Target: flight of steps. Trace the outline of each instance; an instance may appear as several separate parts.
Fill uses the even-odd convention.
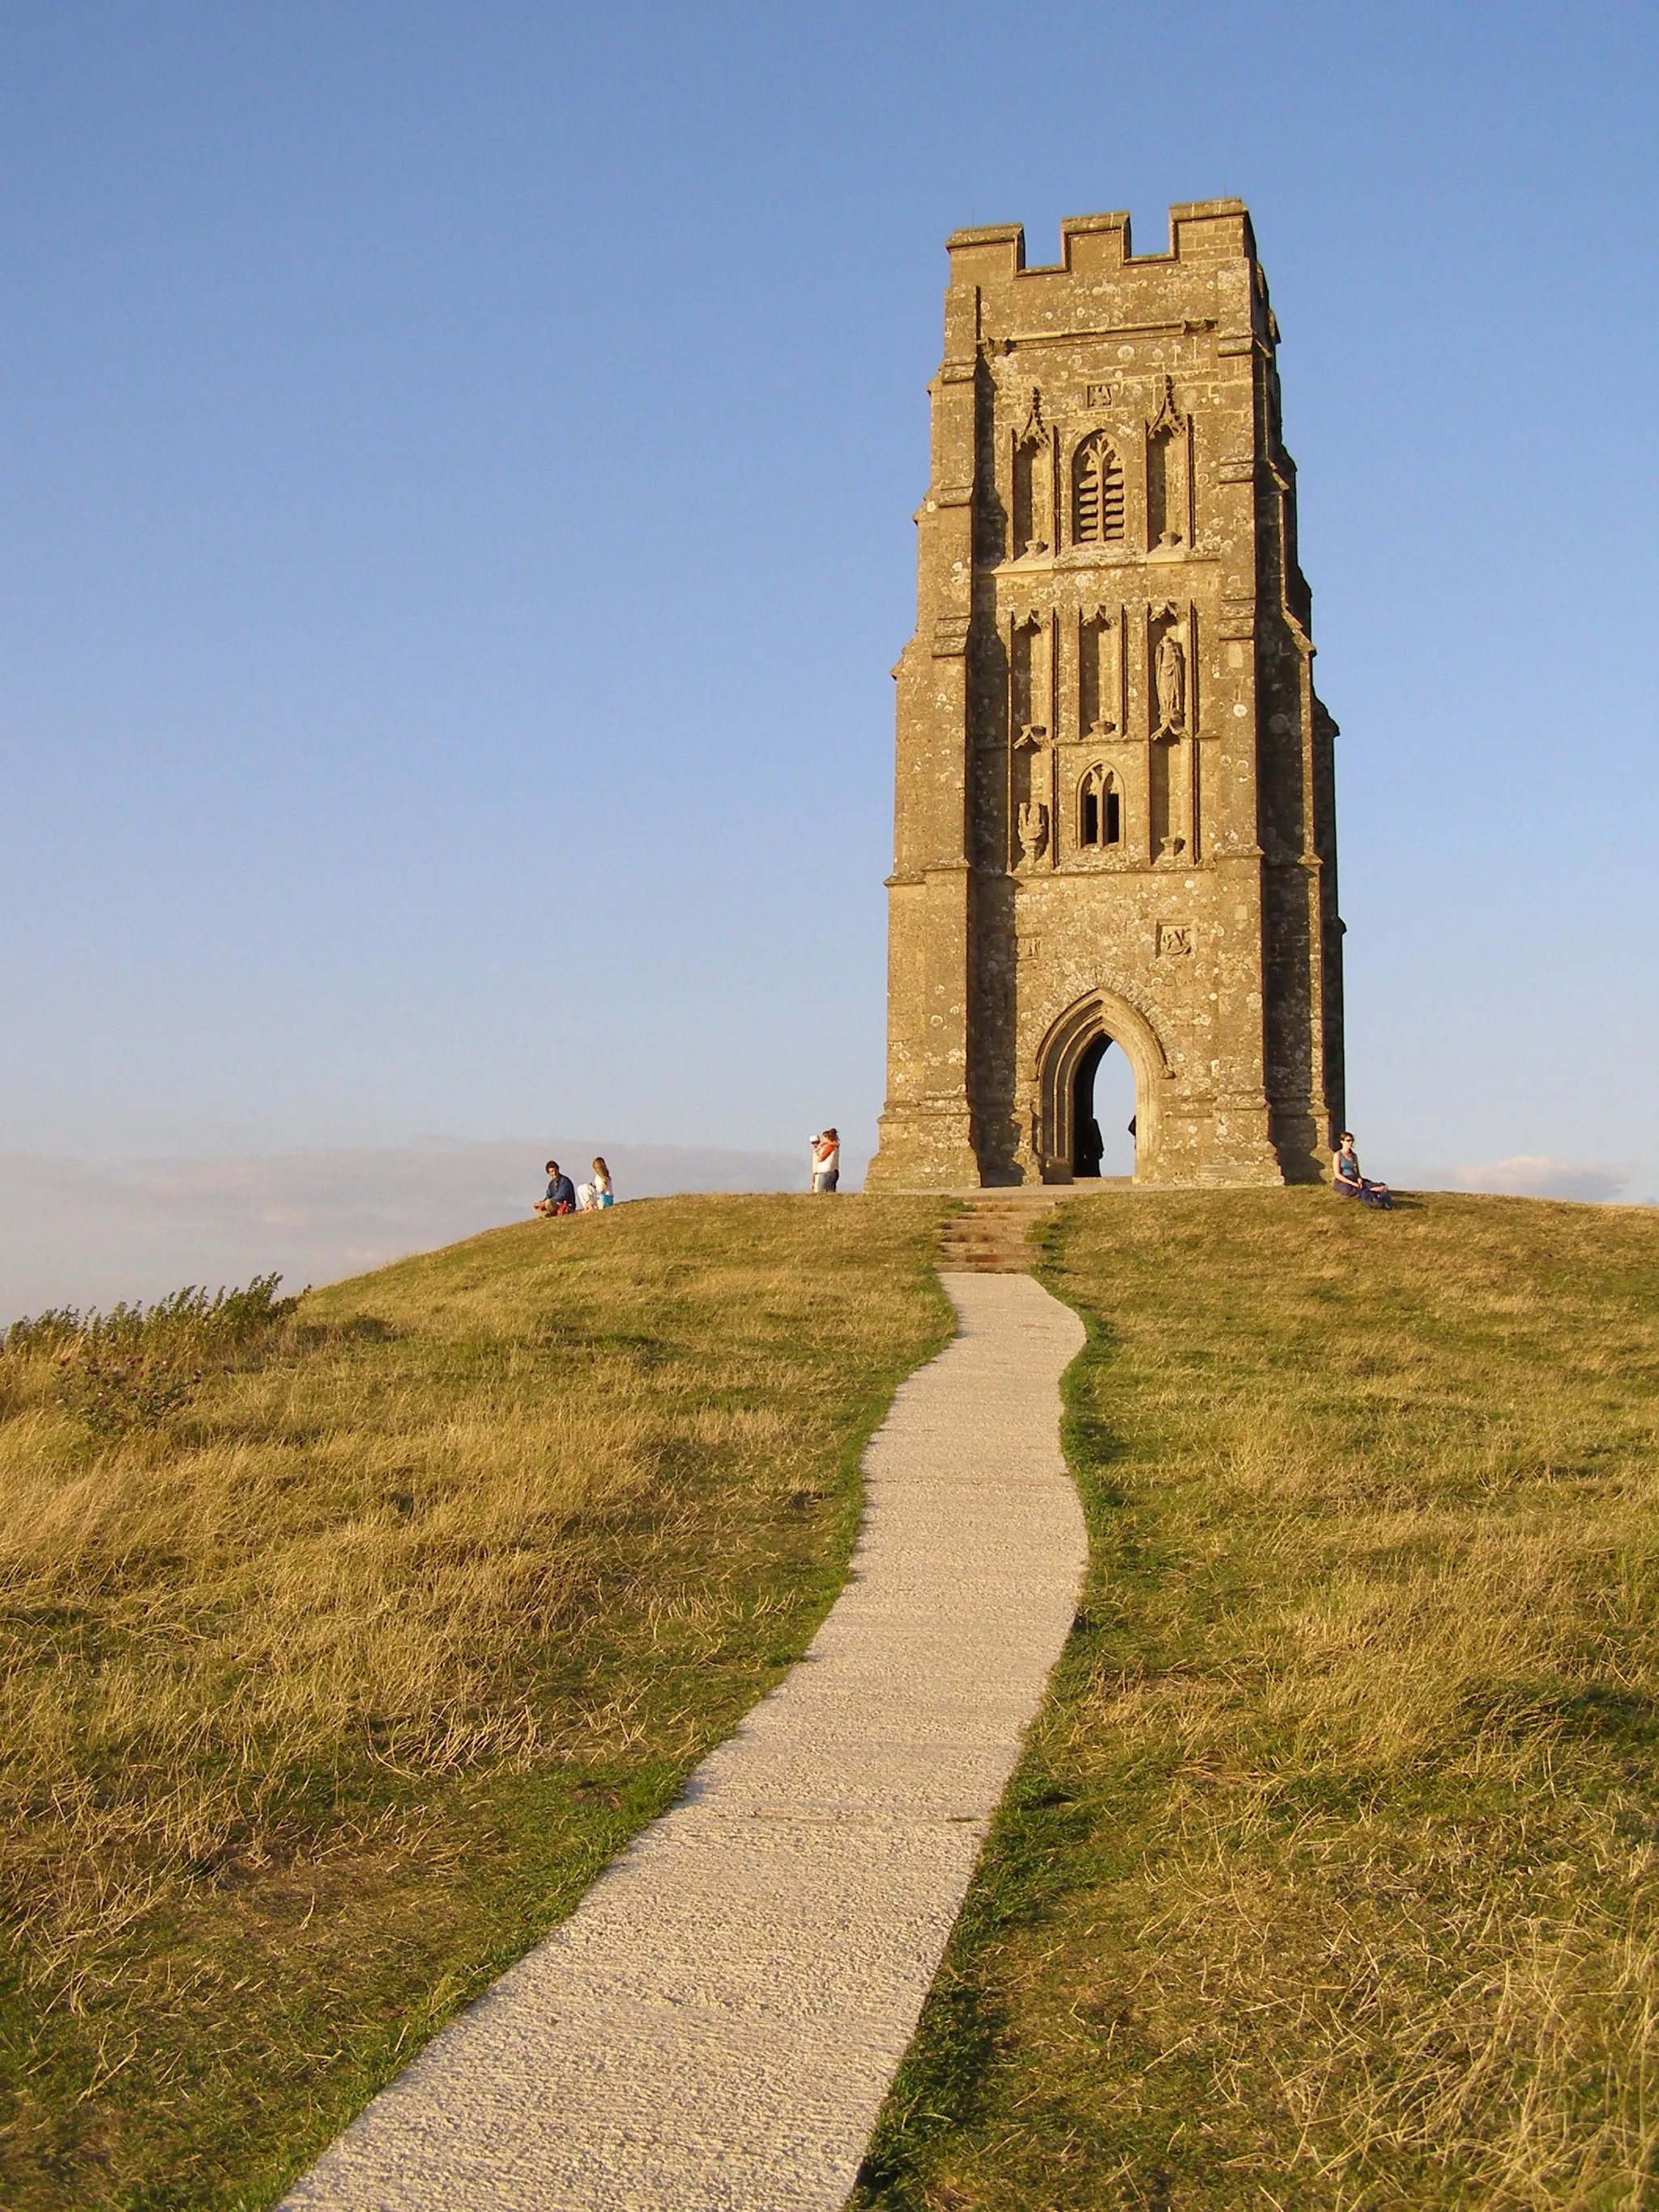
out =
[[[1036,1187],[967,1193],[964,1211],[948,1218],[941,1230],[939,1267],[948,1272],[1025,1273],[1030,1270],[1036,1255],[1028,1236],[1032,1224],[1067,1194],[1063,1189]]]

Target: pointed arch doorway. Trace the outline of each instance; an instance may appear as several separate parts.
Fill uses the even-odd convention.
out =
[[[1133,1118],[1136,1125],[1132,1160],[1126,1160],[1121,1142],[1112,1155],[1126,1164],[1106,1171],[1132,1174],[1138,1181],[1156,1176],[1162,1090],[1169,1067],[1161,1043],[1145,1017],[1115,993],[1100,990],[1075,1003],[1050,1030],[1037,1055],[1043,1179],[1062,1182],[1099,1174],[1101,1155],[1094,1152],[1090,1127],[1104,1103],[1121,1126]],[[1108,1088],[1103,1096],[1099,1084],[1109,1068]]]

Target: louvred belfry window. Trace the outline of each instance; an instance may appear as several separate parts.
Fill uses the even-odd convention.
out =
[[[1085,441],[1077,450],[1073,465],[1073,540],[1078,544],[1122,542],[1125,532],[1125,495],[1123,466],[1113,448],[1098,433]]]

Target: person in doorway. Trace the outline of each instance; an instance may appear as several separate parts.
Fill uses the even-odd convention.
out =
[[[837,1192],[839,1181],[839,1133],[831,1127],[811,1139],[811,1189],[814,1194]]]
[[[1103,1137],[1097,1118],[1091,1115],[1083,1123],[1079,1139],[1079,1173],[1085,1177],[1097,1177],[1101,1175],[1104,1150]]]
[[[577,1198],[575,1188],[570,1178],[563,1174],[556,1160],[549,1160],[544,1166],[549,1180],[544,1198],[536,1202],[532,1211],[544,1218],[572,1214],[576,1210]]]
[[[1392,1197],[1387,1184],[1365,1179],[1360,1171],[1352,1132],[1342,1132],[1338,1148],[1333,1157],[1333,1189],[1339,1194],[1358,1198],[1364,1204],[1384,1210],[1392,1210]]]

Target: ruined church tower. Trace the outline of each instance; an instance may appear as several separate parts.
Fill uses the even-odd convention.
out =
[[[919,623],[898,664],[896,858],[890,889],[889,1087],[870,1187],[896,1189],[1064,1182],[1092,1169],[1088,1125],[1095,1068],[1115,1045],[1134,1069],[1138,1181],[1260,1185],[1318,1179],[1343,1111],[1342,1020],[1331,721],[1313,689],[1309,592],[1297,560],[1294,467],[1281,442],[1274,319],[1245,206],[1224,199],[1174,207],[1169,252],[1135,256],[1123,213],[1066,221],[1058,266],[1027,268],[1018,226],[964,230],[951,238],[944,359],[932,386],[933,471],[919,522]]]

